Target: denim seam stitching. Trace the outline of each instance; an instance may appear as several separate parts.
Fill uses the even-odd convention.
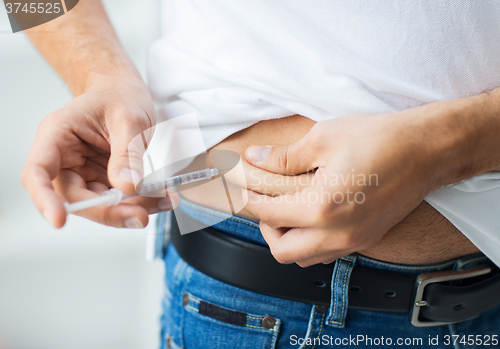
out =
[[[273,331],[272,344],[271,349],[274,349],[275,347],[277,335],[278,331],[277,332],[277,327],[279,323],[279,321],[277,321],[273,329]]]
[[[347,276],[347,270],[344,276],[343,287],[343,291],[342,289],[343,295],[342,294],[343,301],[342,310],[340,315],[343,316],[344,312],[345,304],[345,283]],[[331,319],[335,318],[337,308],[335,305],[334,310],[334,312],[329,322],[331,324],[335,324],[342,325],[344,321],[334,321]],[[352,261],[344,258],[343,256],[341,259],[350,263],[347,265],[347,269],[351,266]],[[335,300],[337,297],[337,287],[335,287],[334,296],[335,294]]]
[[[278,331],[276,329],[276,325],[272,328],[274,329],[268,329],[262,326],[257,326],[245,324],[244,328],[245,327],[249,327],[258,329],[262,329],[269,330],[274,332]],[[195,302],[199,303],[201,301],[198,299],[190,293],[188,293],[189,297],[189,299]],[[256,320],[260,320],[264,318],[265,317],[256,317],[246,314],[246,317],[251,318]],[[189,305],[185,305],[185,307],[189,308],[198,313],[199,313],[199,310],[195,308],[188,304]],[[279,321],[277,318],[277,323],[278,325]]]
[[[311,339],[314,334],[314,326],[316,322],[316,315],[317,311],[315,306],[314,308],[314,313],[311,320],[312,322],[311,331],[310,335],[312,336],[310,337]]]
[[[259,320],[263,319],[263,317],[256,317],[248,315],[246,316],[249,318],[250,318],[254,319]]]
[[[392,268],[398,270],[409,271],[407,270],[417,271],[415,270],[438,269],[445,268],[453,265],[456,261],[451,261],[447,262],[428,265],[422,266],[415,266],[407,265],[401,266],[394,263],[379,261],[370,258],[370,259],[360,255],[356,256],[363,262],[364,262],[384,267]]]
[[[245,324],[245,327],[248,327],[260,329],[265,329],[264,327],[251,325]],[[267,329],[270,330],[272,331],[272,329]]]
[[[309,319],[307,328],[304,339],[311,338],[312,334],[313,334],[315,319],[316,312],[316,308],[314,305],[311,309],[310,317]],[[304,342],[298,349],[302,349],[307,348],[308,344],[307,346],[305,339]]]
[[[489,260],[485,257],[481,256],[482,257],[478,257],[462,262],[459,259],[457,262],[459,268],[467,268],[468,265],[480,262],[480,261],[484,261],[486,264],[488,261]]]
[[[180,349],[184,348],[180,346],[174,341],[173,336],[172,336],[168,334],[166,334],[165,338],[166,340],[170,339],[170,343],[173,344],[173,348],[176,349]]]
[[[182,329],[184,326],[186,314],[186,311],[184,307],[181,307],[180,322],[181,331],[180,332],[180,337],[179,339],[181,343],[180,342],[180,346],[184,348],[185,347],[184,336],[184,332]],[[178,298],[180,295],[180,300],[182,303],[182,296],[186,291],[186,285],[184,285],[182,291],[178,294]]]
[[[333,318],[335,318],[337,308],[338,307],[334,306],[334,311],[332,315],[332,317],[329,322],[332,323],[334,323]],[[337,297],[337,287],[335,287],[334,292],[334,300],[333,298],[334,305],[335,305]],[[338,270],[336,270],[334,275],[333,276],[333,282],[335,282],[337,274],[338,274]]]
[[[268,329],[262,326],[257,326],[246,324],[245,325],[241,327],[249,327],[258,329],[262,329],[272,331],[276,331],[275,328],[271,329]],[[199,315],[199,310],[189,305],[184,306],[198,313]],[[216,320],[218,319],[213,319]]]
[[[186,305],[186,307],[192,309],[194,311],[198,312],[199,314],[199,310],[195,308],[190,305]]]
[[[315,337],[319,339],[323,328],[324,317],[325,319],[326,314],[323,314],[320,321],[320,329],[317,336]],[[314,341],[312,342],[314,343],[313,346],[312,345],[311,349],[314,349],[316,345]]]
[[[390,265],[387,263],[374,260],[368,260],[370,261],[366,261],[366,262],[374,264],[380,266],[392,268],[400,270],[415,270],[424,269],[443,268],[448,267],[454,264],[452,263],[447,263],[435,265],[432,265],[426,266],[422,268],[422,266],[409,266]],[[360,259],[364,262],[366,260]]]
[[[346,270],[344,275],[343,286],[343,293],[342,298],[343,296],[343,301],[342,310],[340,315],[343,317],[344,317],[345,313],[346,289],[345,291],[346,282],[349,271],[350,265],[351,267],[352,260],[349,260],[349,264],[347,265]],[[343,321],[342,322],[343,324]]]
[[[241,328],[242,328],[246,327],[269,331],[275,332],[276,331],[273,327],[273,329],[265,329],[267,328],[251,325],[246,324],[243,326],[237,326]],[[186,305],[188,306],[184,306],[184,308],[188,308],[201,315],[197,309],[192,307],[193,306]],[[223,322],[223,321],[207,316],[210,320],[211,321],[219,323]],[[236,326],[238,325],[228,324],[231,325]],[[205,316],[204,314],[203,316]]]
[[[256,228],[260,227],[256,223],[246,222],[245,220],[239,219],[234,218],[233,216],[228,214],[226,215],[220,213],[216,211],[214,211],[200,207],[195,206],[190,203],[186,202],[181,203],[187,206],[192,209],[200,211],[204,213],[214,215],[218,217],[231,220],[236,222],[245,224],[255,228]]]

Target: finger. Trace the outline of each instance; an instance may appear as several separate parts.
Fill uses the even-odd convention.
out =
[[[123,199],[121,203],[134,205],[138,205],[144,207],[148,212],[150,214],[173,209],[173,207],[170,198],[164,194],[163,196],[153,196],[149,197],[141,196],[134,196],[129,198]],[[102,183],[98,182],[86,182],[87,189],[99,195],[102,195],[109,190],[109,187]]]
[[[52,186],[51,181],[52,176],[51,171],[42,165],[34,164],[32,165],[26,165],[21,176],[23,185],[27,190],[36,206],[48,222],[56,228],[60,228],[66,223],[66,211],[60,199],[56,194]]]
[[[110,183],[115,187],[119,188],[126,194],[134,194],[136,191],[136,187],[143,178],[143,163],[142,159],[146,148],[148,139],[146,133],[149,126],[145,119],[138,117],[132,122],[130,117],[126,115],[117,115],[109,118],[109,136],[110,140],[111,154],[108,165],[108,175]]]
[[[95,163],[98,166],[106,170],[108,168],[109,158],[109,153],[105,153],[107,154],[98,154],[92,157],[88,157],[88,159],[87,161]]]
[[[165,193],[164,192],[163,197],[159,195],[153,196],[137,196],[124,200],[123,203],[130,204],[138,205],[143,207],[147,210],[148,214],[152,214],[169,211],[175,209],[178,205],[180,201],[179,195],[173,190],[169,190],[165,197]]]
[[[243,168],[245,172],[246,182],[246,187],[251,190],[258,193],[273,196],[292,194],[299,191],[308,186],[312,182],[314,175],[312,172],[305,174],[293,176],[284,175],[272,173],[253,166],[243,161]]]
[[[319,252],[315,243],[313,235],[309,229],[304,229],[296,228],[285,230],[282,228],[273,228],[262,222],[260,224],[260,229],[264,238],[269,246],[272,254],[279,263],[285,264],[289,264],[308,259],[312,257]],[[303,238],[305,230],[309,232],[308,237],[304,243]]]
[[[315,206],[309,204],[307,200],[309,189],[307,188],[299,193],[287,194],[279,196],[273,197],[256,193],[250,190],[247,191],[248,197],[248,201],[245,206],[246,210],[261,221],[274,228],[285,227],[298,227],[309,226],[316,223],[317,221],[311,212],[316,212]]]
[[[261,222],[260,228],[263,235],[270,248],[275,259],[280,263],[285,264],[296,263],[303,267],[334,260],[355,251],[346,249],[341,244],[337,244],[334,238],[332,239],[326,234],[334,234],[321,229],[301,228],[294,228],[287,230],[273,228]]]
[[[327,265],[332,263],[336,260],[353,252],[355,251],[348,252],[350,251],[329,251],[329,252],[311,257],[303,260],[297,261],[296,262],[300,267],[305,268],[318,264],[323,264]]]
[[[161,195],[158,190],[149,194],[154,194],[156,195],[146,196],[135,196],[122,201],[123,204],[138,205],[145,208],[148,212],[148,214],[153,214],[172,210],[177,207],[180,201],[178,193],[174,189],[169,189],[166,191],[162,189]],[[89,182],[85,184],[89,190],[99,195],[103,195],[109,188],[105,184],[98,182]]]
[[[107,168],[102,166],[88,158],[84,166],[80,166],[69,169],[81,176],[85,182],[98,182],[102,183],[106,185],[108,189],[111,188],[111,184],[109,182],[107,174]]]
[[[280,240],[283,236],[289,229],[285,228],[273,228],[261,221],[259,226],[261,232],[264,239],[267,243],[270,249],[273,256],[279,263],[284,264],[289,264],[294,262],[282,259],[280,254],[275,251],[275,247],[279,245]]]
[[[62,227],[66,220],[66,213],[62,203],[52,187],[52,181],[56,176],[61,166],[61,154],[56,143],[44,137],[43,130],[43,125],[41,124],[38,130],[36,139],[21,174],[21,180],[24,187],[26,188],[38,209],[49,223],[58,228]]]
[[[109,206],[102,205],[79,211],[75,214],[106,225],[115,227],[142,228],[148,223],[148,214],[172,210],[178,203],[178,195],[173,192],[172,197],[177,195],[176,202],[169,196],[165,197],[143,197],[139,196],[128,199],[116,206]],[[54,181],[59,194],[69,202],[75,202],[90,199],[101,195],[108,190],[107,186],[103,183],[95,182],[85,183],[77,174],[72,171],[63,170]]]
[[[274,173],[285,174],[289,175],[305,173],[317,167],[315,164],[315,145],[308,133],[306,136],[294,144],[286,146],[252,146],[246,149],[245,153],[245,157],[248,162],[255,166]]]
[[[62,167],[69,167],[82,166],[86,157],[93,156],[97,153],[84,143],[79,137],[75,135],[73,128],[63,121],[67,116],[61,111],[52,114],[46,117],[39,125],[34,143],[30,151],[28,158],[21,174],[21,180],[24,186],[28,191],[38,209],[43,215],[49,223],[58,228],[62,227],[66,220],[66,212],[60,199],[55,192],[51,182],[55,178]]]

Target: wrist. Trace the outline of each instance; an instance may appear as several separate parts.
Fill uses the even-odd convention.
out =
[[[115,88],[120,87],[122,82],[128,85],[138,85],[148,89],[139,73],[131,62],[129,65],[117,66],[107,69],[105,67],[91,72],[82,77],[75,77],[73,81],[68,81],[68,85],[75,97],[91,90],[99,89],[105,86]]]
[[[435,190],[442,186],[459,182],[489,171],[493,171],[500,166],[500,127],[500,100],[498,92],[493,92],[462,99],[441,102],[430,104],[417,108],[421,130],[424,153],[427,157],[426,168],[432,186],[431,190]]]
[[[108,99],[112,96],[119,98],[124,98],[122,96],[134,97],[135,100],[140,100],[145,101],[144,97],[151,98],[148,87],[138,72],[134,69],[117,69],[106,73],[98,72],[92,74],[87,77],[84,84],[79,85],[79,93],[74,95],[76,96],[87,93],[100,93],[104,98]],[[124,103],[128,103],[128,101],[123,101]],[[110,101],[116,98],[111,98]]]

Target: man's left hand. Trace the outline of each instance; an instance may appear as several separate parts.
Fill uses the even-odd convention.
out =
[[[287,146],[260,147],[254,146],[247,148],[245,156],[248,162],[255,166],[274,173],[292,175],[315,171],[314,175],[305,188],[298,191],[272,197],[248,190],[249,199],[246,209],[260,220],[260,229],[277,261],[281,263],[296,263],[303,267],[321,263],[328,264],[341,257],[367,248],[375,244],[396,224],[418,206],[431,190],[440,188],[440,172],[445,164],[441,160],[439,143],[425,118],[419,117],[419,107],[401,112],[386,114],[362,114],[350,115],[318,123],[297,143]]]

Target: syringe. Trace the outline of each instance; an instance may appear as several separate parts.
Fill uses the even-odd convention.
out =
[[[208,179],[216,176],[220,173],[217,168],[207,169],[192,172],[168,178],[158,182],[146,184],[141,188],[137,194],[124,197],[123,192],[117,188],[111,188],[98,197],[73,203],[64,202],[67,213],[75,212],[100,205],[104,205],[111,206],[119,204],[123,200],[140,195],[145,195],[157,190],[181,186],[187,184]]]

